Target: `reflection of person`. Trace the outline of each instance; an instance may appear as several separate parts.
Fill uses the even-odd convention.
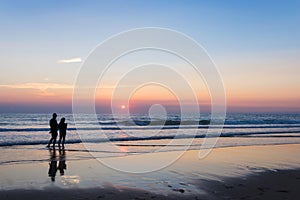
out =
[[[48,143],[47,147],[50,147],[50,144],[53,143],[53,148],[55,148],[55,145],[58,132],[58,125],[56,120],[57,114],[55,113],[53,113],[53,116],[49,123],[50,127],[51,138]]]
[[[66,163],[65,154],[65,150],[61,150],[59,151],[60,155],[59,159],[58,170],[60,171],[60,175],[64,175],[64,169],[65,171],[67,166]]]
[[[55,178],[57,170],[57,164],[56,155],[56,151],[54,148],[52,153],[49,149],[50,154],[50,158],[49,169],[48,174],[52,181],[55,181]]]
[[[62,117],[58,126],[60,135],[58,144],[60,147],[61,141],[62,139],[62,146],[64,149],[65,139],[66,135],[67,123],[65,123],[65,119],[63,116],[63,119]]]

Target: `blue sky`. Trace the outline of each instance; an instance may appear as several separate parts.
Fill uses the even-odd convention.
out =
[[[219,67],[227,87],[234,91],[236,83],[245,80],[245,85],[241,84],[245,90],[253,90],[261,85],[265,85],[267,90],[276,91],[277,86],[284,85],[281,90],[292,87],[292,93],[300,84],[296,75],[300,73],[298,57],[300,50],[300,1],[284,1],[262,0],[248,1],[244,0],[226,1],[92,1],[0,1],[0,24],[1,28],[0,41],[0,85],[31,83],[49,83],[72,84],[76,76],[80,63],[65,64],[57,63],[58,60],[74,58],[80,58],[84,59],[95,46],[110,36],[129,29],[149,26],[170,28],[185,33],[204,46]],[[275,72],[258,79],[255,71],[274,71]],[[255,76],[257,80],[255,87],[251,88],[251,80]],[[276,85],[279,76],[282,82]],[[299,96],[292,97],[297,100]]]

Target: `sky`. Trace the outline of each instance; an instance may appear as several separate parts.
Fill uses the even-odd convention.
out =
[[[75,1],[18,1],[10,0],[0,2],[0,112],[50,112],[54,110],[58,112],[71,112],[73,87],[80,68],[91,52],[97,45],[113,35],[130,29],[146,27],[159,27],[171,29],[184,33],[203,46],[219,69],[224,84],[227,100],[227,107],[229,112],[300,112],[300,36],[300,1],[255,0],[251,1],[235,0],[221,1],[169,1],[165,0],[143,1]],[[163,103],[170,106],[177,105],[176,95],[157,87],[146,87],[132,95],[132,102],[141,108],[156,103]],[[98,92],[96,103],[102,110],[106,111],[110,101],[113,86],[104,84],[106,92]],[[199,104],[205,106],[209,105],[209,93],[201,83],[196,94],[199,99]],[[120,107],[129,105],[119,100]],[[115,66],[115,72],[122,66],[121,64]],[[114,72],[108,78],[115,79]],[[146,77],[141,71],[139,78]],[[175,81],[170,76],[169,81]],[[185,101],[189,101],[188,94]]]

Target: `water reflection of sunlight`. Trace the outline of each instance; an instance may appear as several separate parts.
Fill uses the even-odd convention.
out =
[[[121,153],[128,153],[128,149],[127,146],[118,146],[118,148],[119,148]]]
[[[128,153],[128,149],[127,146],[118,146],[118,148],[120,151],[120,153]],[[127,135],[125,133],[121,133],[120,136],[120,138],[127,138]]]
[[[76,175],[72,176],[70,176],[64,175],[66,176],[62,176],[61,179],[62,184],[66,186],[66,185],[73,186],[71,185],[76,185],[80,183],[80,177]]]

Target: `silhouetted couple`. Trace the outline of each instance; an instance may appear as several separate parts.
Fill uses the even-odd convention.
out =
[[[49,123],[50,127],[51,138],[48,143],[47,147],[50,147],[51,143],[53,144],[53,148],[55,148],[55,145],[58,134],[58,129],[59,131],[59,143],[58,141],[59,148],[62,140],[62,147],[64,148],[66,133],[67,127],[67,123],[65,123],[65,117],[61,118],[59,125],[56,120],[57,116],[57,114],[55,113],[53,113],[52,118]]]

